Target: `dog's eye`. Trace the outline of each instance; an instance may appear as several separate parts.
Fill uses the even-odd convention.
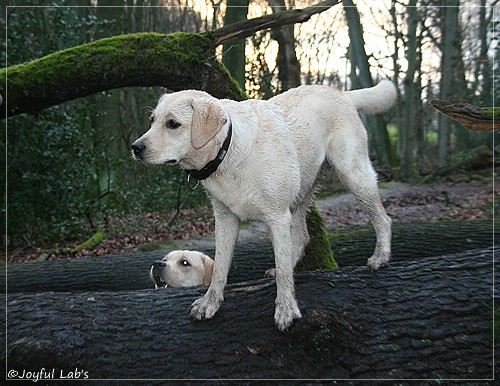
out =
[[[181,263],[182,265],[188,267],[186,266],[191,266],[191,264],[186,260],[182,260]]]
[[[166,123],[167,128],[172,129],[176,129],[181,126],[181,124],[173,119],[169,119]]]
[[[153,124],[154,120],[154,116],[152,115],[151,114],[149,118],[150,122],[152,122]]]

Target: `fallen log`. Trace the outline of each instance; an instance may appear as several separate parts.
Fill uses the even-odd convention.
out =
[[[280,333],[273,325],[273,312],[276,289],[273,279],[262,279],[228,286],[223,306],[212,320],[193,322],[187,317],[190,304],[206,290],[200,287],[185,289],[64,293],[9,293],[7,297],[7,327],[5,364],[8,378],[17,379],[27,372],[53,371],[54,377],[78,370],[81,378],[103,379],[151,380],[162,379],[437,379],[475,380],[476,385],[493,377],[493,247],[455,254],[397,263],[373,274],[362,267],[351,267],[338,270],[305,272],[296,275],[296,293],[303,316],[287,333]]]
[[[127,255],[105,256],[88,258],[16,264],[7,264],[7,278],[8,292],[73,291],[113,291],[146,289],[154,287],[149,278],[149,269],[154,261],[162,258],[168,251],[156,251],[147,253],[135,253]],[[449,221],[430,223],[395,223],[393,227],[393,255],[392,262],[414,260],[427,257],[460,252],[471,249],[486,248],[494,244],[493,237],[498,234],[499,225],[495,228],[493,222],[479,221],[469,221],[465,222]],[[265,271],[274,266],[272,245],[268,239],[237,244],[229,277],[230,283],[259,279],[263,277]],[[365,267],[367,259],[373,251],[375,243],[375,235],[372,227],[366,226],[341,230],[329,236],[335,259],[341,267],[356,265]],[[214,249],[204,249],[202,252],[214,257]],[[0,290],[5,285],[3,281],[0,285]]]

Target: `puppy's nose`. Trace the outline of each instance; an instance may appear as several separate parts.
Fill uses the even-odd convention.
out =
[[[137,140],[131,146],[133,151],[136,156],[140,156],[144,151],[146,149],[146,145],[141,141]]]
[[[157,269],[161,269],[165,267],[166,267],[166,263],[163,261],[156,261],[153,263],[153,267]]]

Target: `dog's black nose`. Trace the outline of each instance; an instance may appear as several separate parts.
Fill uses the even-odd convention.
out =
[[[153,267],[157,269],[161,269],[165,267],[166,265],[167,264],[163,261],[156,261],[153,263]]]
[[[131,146],[133,151],[136,156],[138,156],[142,154],[146,148],[146,146],[142,141],[136,140]]]

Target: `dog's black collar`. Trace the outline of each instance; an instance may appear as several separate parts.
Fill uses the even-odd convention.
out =
[[[230,145],[232,134],[232,123],[230,120],[228,132],[225,140],[215,159],[207,163],[203,168],[199,170],[193,169],[189,170],[185,170],[188,175],[188,179],[193,178],[199,181],[207,179],[211,175],[215,172],[224,159],[227,153],[228,149]]]

